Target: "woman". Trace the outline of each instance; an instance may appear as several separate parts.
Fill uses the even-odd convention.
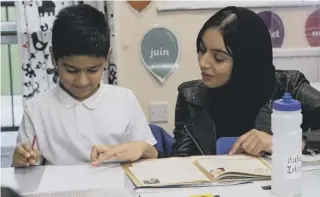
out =
[[[303,129],[320,129],[320,121],[315,120],[320,114],[320,93],[311,87],[306,79],[300,72],[288,71],[276,71],[273,62],[271,38],[267,27],[258,15],[249,9],[237,7],[228,7],[221,10],[209,19],[203,26],[198,35],[197,42],[197,49],[199,64],[203,80],[185,82],[178,87],[179,92],[176,107],[174,136],[176,141],[173,152],[173,156],[205,155],[216,154],[216,140],[222,137],[239,137],[229,154],[244,152],[256,156],[263,152],[271,153],[272,137],[270,122],[271,113],[270,100],[280,99],[285,91],[290,91],[294,98],[302,102],[304,118]]]

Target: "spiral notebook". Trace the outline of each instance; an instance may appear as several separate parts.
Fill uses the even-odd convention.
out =
[[[142,188],[171,187],[176,187],[210,185],[214,184],[255,181],[258,180],[271,180],[271,166],[266,161],[261,158],[252,157],[243,155],[229,156],[200,156],[194,157],[172,158],[145,160],[132,163],[123,164],[122,166],[127,174],[133,182],[137,188]]]

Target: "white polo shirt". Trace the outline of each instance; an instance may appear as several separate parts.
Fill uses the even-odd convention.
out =
[[[37,136],[37,140],[35,146],[40,150],[42,157],[46,160],[46,164],[52,164],[57,165],[87,163],[90,162],[90,155],[92,146],[101,144],[110,145],[133,141],[146,141],[152,145],[156,144],[156,141],[145,118],[144,114],[135,96],[132,91],[118,86],[114,86],[105,84],[101,84],[99,90],[93,95],[80,103],[68,94],[58,85],[51,89],[36,96],[26,103],[24,116],[19,129],[17,143],[29,142],[31,144],[35,133]]]

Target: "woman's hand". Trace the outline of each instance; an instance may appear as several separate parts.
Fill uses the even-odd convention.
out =
[[[261,152],[265,152],[272,153],[272,136],[264,132],[256,130],[257,129],[253,129],[238,138],[233,147],[229,153],[231,155],[239,153],[244,152],[250,155],[257,156],[259,156]]]

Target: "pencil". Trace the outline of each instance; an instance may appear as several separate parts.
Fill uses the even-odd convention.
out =
[[[35,143],[37,138],[36,135],[34,135],[31,146],[31,149],[34,150]],[[27,160],[28,163],[30,159],[30,156]]]
[[[34,149],[34,148],[37,137],[38,136],[34,135],[31,147],[32,149],[33,151]]]

